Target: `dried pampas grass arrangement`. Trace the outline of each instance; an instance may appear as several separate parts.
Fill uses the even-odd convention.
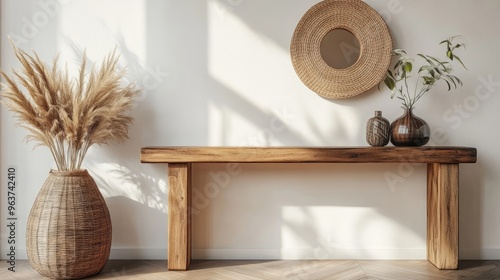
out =
[[[43,62],[35,52],[31,55],[12,44],[17,58],[22,64],[20,72],[13,70],[13,76],[9,77],[3,70],[1,73],[5,81],[2,85],[2,102],[8,109],[14,113],[19,125],[29,131],[26,140],[38,142],[36,146],[46,146],[50,149],[59,171],[72,171],[80,169],[83,160],[90,146],[94,144],[104,144],[112,142],[123,143],[128,137],[128,126],[134,121],[128,114],[139,91],[133,83],[121,86],[126,71],[118,69],[118,56],[114,50],[103,61],[99,70],[92,66],[92,71],[86,72],[87,58],[84,54],[77,78],[69,78],[67,71],[61,71],[58,67],[58,56],[50,66]]]

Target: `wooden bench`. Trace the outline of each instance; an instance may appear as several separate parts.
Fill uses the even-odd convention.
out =
[[[477,153],[476,148],[460,147],[349,147],[342,148],[322,147],[172,147],[146,147],[141,149],[141,163],[168,163],[168,270],[188,270],[191,258],[191,167],[192,163],[427,163],[427,259],[439,269],[458,269],[458,213],[459,163],[476,163]]]

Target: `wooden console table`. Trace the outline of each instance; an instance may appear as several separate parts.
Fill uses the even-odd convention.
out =
[[[141,149],[141,163],[168,163],[168,216],[168,270],[187,270],[190,263],[191,253],[191,163],[374,163],[427,163],[427,259],[439,269],[457,269],[458,263],[458,207],[459,163],[476,163],[477,153],[476,148],[460,147],[354,147],[338,148],[326,147],[322,148],[292,147],[155,147],[146,147]]]

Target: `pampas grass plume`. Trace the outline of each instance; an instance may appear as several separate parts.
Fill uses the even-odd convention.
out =
[[[89,148],[94,144],[105,144],[113,142],[122,143],[128,138],[128,126],[134,121],[128,114],[134,104],[134,100],[139,92],[134,83],[122,85],[125,71],[118,68],[118,56],[114,50],[103,60],[99,69],[93,67],[91,71],[86,71],[88,60],[84,53],[77,78],[70,78],[66,71],[62,71],[58,66],[58,57],[56,56],[51,65],[47,65],[34,51],[31,55],[12,44],[15,55],[21,64],[20,70],[12,70],[12,77],[1,70],[1,74],[4,80],[1,91],[2,103],[15,115],[18,125],[27,129],[28,133],[26,140],[36,142],[36,146],[47,146],[54,157],[58,170],[65,171],[79,170],[83,160]]]

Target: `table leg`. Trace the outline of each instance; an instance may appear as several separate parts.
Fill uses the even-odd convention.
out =
[[[427,173],[427,256],[429,261],[439,269],[457,269],[458,265],[458,204],[459,170],[459,164],[449,164],[429,163]]]
[[[187,270],[190,264],[191,256],[191,168],[191,164],[168,164],[168,180],[169,184],[168,189],[168,270]]]

